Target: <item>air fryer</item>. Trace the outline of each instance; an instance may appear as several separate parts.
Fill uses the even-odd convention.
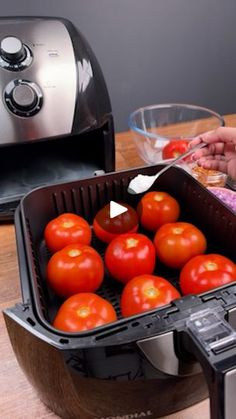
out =
[[[87,41],[71,22],[60,18],[30,17],[0,18],[0,89],[1,93],[0,108],[0,220],[11,219],[21,197],[36,187],[55,183],[75,180],[114,170],[114,132],[110,101],[103,75],[97,60]]]
[[[236,386],[235,372],[236,352],[236,287],[234,283],[200,295],[192,295],[180,298],[167,305],[155,310],[128,318],[121,318],[120,307],[121,285],[107,275],[98,293],[111,302],[117,311],[118,321],[89,331],[74,334],[59,331],[52,327],[51,322],[61,302],[46,286],[45,269],[49,256],[43,238],[43,230],[50,219],[66,211],[78,213],[83,216],[91,223],[97,211],[110,201],[126,202],[135,208],[141,195],[128,195],[127,188],[130,181],[138,173],[153,175],[163,166],[159,165],[138,169],[108,174],[102,176],[36,189],[23,198],[15,214],[15,221],[22,296],[22,303],[4,311],[4,315],[12,345],[19,363],[43,402],[62,418],[102,419],[119,418],[156,418],[181,410],[210,396],[211,419],[235,419],[234,401]],[[209,253],[220,253],[236,261],[236,231],[235,214],[217,198],[181,168],[173,167],[158,179],[151,189],[166,190],[178,200],[182,209],[181,218],[199,227],[207,237]],[[178,272],[166,268],[158,263],[156,274],[166,277],[178,288],[179,281]],[[104,256],[104,245],[93,236],[93,246]]]

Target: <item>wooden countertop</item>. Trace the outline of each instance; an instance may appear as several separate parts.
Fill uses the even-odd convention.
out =
[[[3,309],[10,307],[21,301],[21,295],[17,259],[14,228],[13,224],[1,224],[0,227],[0,345],[1,351],[0,374],[0,416],[4,419],[36,419],[56,418],[57,416],[46,408],[39,399],[35,391],[27,380],[16,361],[9,339],[2,313]],[[117,170],[140,166],[145,164],[137,155],[133,142],[130,137],[129,132],[116,134],[116,166]],[[198,419],[209,419],[209,406],[208,399],[198,404],[175,414],[165,417],[167,419]],[[236,115],[229,115],[224,118],[227,126],[236,126]]]

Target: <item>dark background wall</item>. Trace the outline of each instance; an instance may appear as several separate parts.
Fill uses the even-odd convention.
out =
[[[110,94],[114,115],[116,131],[126,130],[129,113],[138,107],[149,104],[172,102],[192,103],[209,107],[223,114],[236,112],[236,0],[83,0],[31,0],[1,0],[1,16],[30,15],[60,16],[70,19],[83,33],[92,47],[101,65]]]

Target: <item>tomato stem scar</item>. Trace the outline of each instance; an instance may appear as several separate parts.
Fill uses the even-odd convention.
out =
[[[80,307],[77,311],[78,316],[83,318],[87,317],[90,313],[90,308],[86,306],[81,306],[83,307]]]
[[[205,264],[205,266],[208,271],[212,271],[217,270],[218,267],[216,263],[211,261],[207,261]]]
[[[138,240],[133,238],[130,238],[126,240],[126,247],[129,248],[136,247],[138,243]]]
[[[158,289],[154,287],[149,287],[151,288],[146,288],[144,291],[144,293],[147,297],[152,298],[153,298],[157,297],[160,293]]]
[[[75,257],[80,255],[83,253],[78,249],[72,249],[68,251],[68,255],[71,257]]]
[[[73,225],[74,227],[74,222],[72,221],[66,221],[64,222],[63,223],[63,227],[68,228],[72,227]]]

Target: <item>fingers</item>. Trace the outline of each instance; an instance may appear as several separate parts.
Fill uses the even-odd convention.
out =
[[[200,143],[205,142],[209,146],[197,151],[192,155],[191,160],[197,160],[205,156],[219,154],[224,154],[224,148],[227,143],[227,148],[231,143],[235,148],[236,142],[236,127],[220,127],[213,131],[209,131],[193,139],[189,145],[189,149]]]
[[[195,138],[189,142],[188,146],[190,149],[195,147],[197,145],[201,143],[202,141],[200,137],[197,137]]]
[[[208,142],[206,141],[209,135],[210,136],[216,131],[209,131],[201,135],[197,136],[191,141],[190,140],[189,147],[189,148],[193,148],[194,147],[198,144],[202,142]]]
[[[199,161],[202,162],[211,160],[226,161],[226,160],[225,156],[220,154],[221,155],[211,155],[204,157],[200,158]]]
[[[227,162],[224,160],[219,159],[219,160],[209,158],[209,159],[204,158],[203,160],[200,159],[197,163],[197,164],[205,169],[210,170],[214,170],[219,171],[225,173],[227,173]]]
[[[209,156],[214,155],[212,156],[219,155],[220,155],[224,153],[224,143],[214,143],[216,144],[211,144],[207,147],[205,147],[201,149],[196,151],[192,156],[192,160],[197,160],[203,157]]]
[[[208,144],[217,143],[217,142],[230,143],[236,144],[236,128],[234,127],[219,127],[214,131],[210,131],[203,134],[195,138],[192,142],[197,141],[204,142]]]

